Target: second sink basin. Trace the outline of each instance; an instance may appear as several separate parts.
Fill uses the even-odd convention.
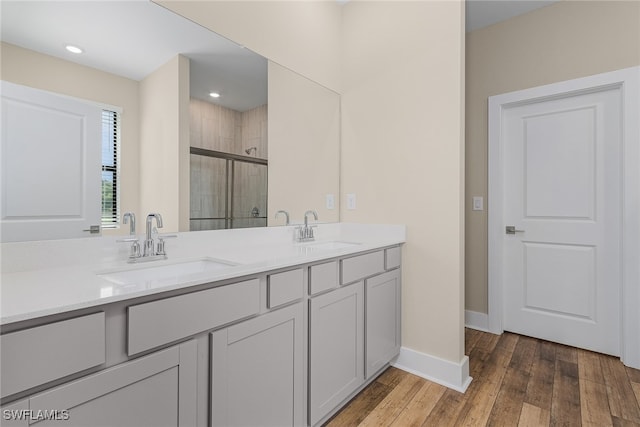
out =
[[[203,258],[198,260],[169,264],[159,264],[139,266],[126,270],[115,271],[101,274],[99,276],[114,283],[122,285],[150,282],[171,282],[177,279],[185,279],[214,271],[218,271],[238,265],[227,261],[209,258]]]

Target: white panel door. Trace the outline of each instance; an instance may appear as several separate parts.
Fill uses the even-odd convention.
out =
[[[608,88],[546,100],[535,100],[502,109],[504,147],[504,212],[505,230],[503,245],[504,329],[522,334],[614,355],[620,355],[621,221],[621,94],[619,88]],[[505,226],[512,226],[517,230],[514,234],[507,231]]]
[[[100,234],[89,232],[90,226],[100,226],[101,215],[101,108],[86,102],[2,81],[2,88],[1,197],[1,237],[3,242],[81,237]]]

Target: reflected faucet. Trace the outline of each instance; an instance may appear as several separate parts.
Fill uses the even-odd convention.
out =
[[[288,212],[284,210],[278,210],[275,215],[275,219],[277,219],[279,214],[281,214],[281,213],[285,215],[285,224],[286,226],[290,225],[290,217]]]
[[[144,244],[144,249],[143,256],[155,256],[155,251],[154,242],[152,236],[152,222],[155,217],[158,228],[163,228],[162,217],[159,213],[152,213],[147,216],[146,223],[146,238]]]
[[[305,228],[308,228],[308,215],[311,214],[313,215],[315,220],[317,221],[318,219],[318,213],[312,210],[309,210],[305,212],[304,217],[304,222]]]
[[[136,232],[136,221],[135,214],[131,212],[127,212],[123,214],[123,224],[131,223],[130,224],[130,229],[129,233],[131,236],[135,236]]]

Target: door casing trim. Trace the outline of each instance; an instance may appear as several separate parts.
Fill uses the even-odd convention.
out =
[[[620,88],[622,96],[622,230],[621,265],[622,277],[620,307],[620,324],[621,360],[626,365],[640,370],[640,282],[640,74],[640,66],[629,68],[488,97],[488,330],[495,334],[503,334],[503,309],[504,299],[502,277],[502,244],[504,228],[503,211],[504,188],[502,178],[504,172],[502,167],[504,143],[501,132],[503,110],[509,107],[603,89]]]

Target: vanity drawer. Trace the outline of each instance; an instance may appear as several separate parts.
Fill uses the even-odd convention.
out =
[[[393,248],[389,248],[385,250],[385,269],[388,270],[400,267],[401,263],[401,251],[400,247],[395,247]]]
[[[383,250],[345,259],[341,261],[341,283],[344,285],[379,273],[384,271],[385,263],[385,254]]]
[[[127,354],[132,355],[159,346],[254,315],[259,312],[260,296],[258,279],[250,280],[151,302],[128,307],[128,339]]]
[[[63,377],[105,363],[105,314],[101,312],[93,314],[10,333],[0,336],[1,372],[0,388],[4,397]]]
[[[301,299],[303,295],[303,269],[296,269],[288,271],[269,275],[267,281],[267,306],[269,309],[291,302]]]
[[[331,262],[315,265],[310,267],[310,276],[309,291],[310,295],[314,295],[324,291],[338,287],[338,265],[336,260]]]

